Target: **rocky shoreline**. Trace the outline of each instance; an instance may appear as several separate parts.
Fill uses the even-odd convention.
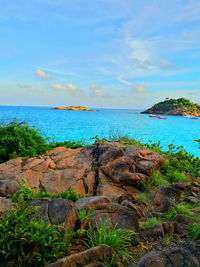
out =
[[[191,224],[197,222],[197,218],[200,214],[199,204],[200,200],[200,183],[194,181],[188,182],[179,182],[158,186],[146,194],[144,200],[140,196],[144,193],[143,186],[149,184],[154,170],[159,170],[167,160],[156,152],[141,147],[130,145],[126,146],[116,142],[112,143],[106,142],[102,144],[96,144],[82,148],[74,149],[59,147],[52,150],[47,154],[27,159],[17,158],[0,164],[0,209],[3,214],[15,206],[11,198],[21,188],[24,178],[33,190],[55,193],[61,193],[72,188],[84,197],[75,202],[60,198],[52,199],[48,197],[38,198],[29,203],[31,207],[38,206],[42,208],[35,215],[49,224],[62,225],[66,230],[71,232],[78,228],[87,230],[89,225],[95,228],[101,220],[109,219],[109,225],[116,225],[122,229],[128,229],[136,232],[130,249],[136,256],[129,263],[125,262],[123,266],[153,267],[158,265],[162,267],[200,266],[200,241],[191,241],[189,233]],[[48,267],[76,267],[80,266],[95,267],[103,267],[108,266],[102,261],[106,254],[109,260],[115,253],[111,247],[104,245],[100,245],[89,249],[82,247],[69,255],[48,265]],[[183,214],[178,214],[171,219],[159,220],[178,203],[191,203],[196,204],[192,211],[197,215],[193,217]],[[80,221],[78,213],[80,209],[91,212],[91,218]],[[144,223],[152,218],[158,218],[158,222],[151,226],[143,227]],[[172,235],[174,241],[167,243],[166,239]]]

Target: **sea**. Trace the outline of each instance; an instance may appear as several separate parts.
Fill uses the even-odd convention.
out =
[[[53,110],[49,107],[14,106],[13,106],[0,106],[0,123],[3,124],[14,120],[23,121],[39,130],[43,137],[48,138],[52,141],[80,140],[90,144],[94,142],[94,137],[103,138],[107,138],[107,139],[126,136],[144,142],[160,142],[164,150],[167,150],[168,145],[173,144],[176,146],[183,146],[189,152],[197,157],[200,157],[200,146],[193,140],[200,139],[200,119],[194,120],[190,118],[178,116],[164,116],[168,118],[164,120],[150,117],[146,114],[139,114],[143,110],[127,109],[97,109],[99,112],[79,111]]]

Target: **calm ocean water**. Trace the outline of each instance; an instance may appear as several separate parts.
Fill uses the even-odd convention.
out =
[[[162,120],[155,118],[150,118],[145,114],[140,114],[140,110],[103,109],[99,109],[99,112],[87,112],[52,110],[48,107],[33,107],[11,106],[0,106],[0,121],[10,121],[16,118],[21,121],[25,121],[30,125],[32,125],[39,129],[44,137],[49,137],[55,141],[62,141],[72,139],[77,140],[81,140],[92,143],[91,142],[90,138],[97,135],[101,138],[108,138],[113,135],[117,134],[122,136],[126,135],[131,138],[146,142],[150,140],[155,141],[160,140],[162,145],[165,146],[172,143],[178,146],[183,145],[188,151],[197,156],[200,156],[200,150],[197,143],[192,140],[200,139],[200,118],[197,120],[193,120],[185,117],[167,116],[168,120]]]

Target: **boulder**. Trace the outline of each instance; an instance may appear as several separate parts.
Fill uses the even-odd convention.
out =
[[[27,159],[17,158],[0,164],[0,180],[11,180],[20,184],[24,178],[30,186],[30,187],[38,191],[41,190],[53,193],[60,193],[73,188],[79,193],[84,196],[88,193],[93,196],[97,195],[117,198],[124,194],[135,194],[140,192],[140,183],[148,183],[149,179],[155,168],[160,168],[164,161],[164,158],[158,154],[145,148],[134,146],[127,146],[117,143],[107,143],[103,144],[97,144],[81,148],[73,149],[62,147],[56,148],[52,150],[47,154]],[[15,190],[7,192],[11,195]]]
[[[11,199],[3,198],[5,197],[0,197],[0,214],[3,213],[4,213],[14,208],[14,204]]]
[[[73,231],[75,227],[76,223],[78,219],[77,211],[73,202],[67,199],[63,199],[59,198],[51,201],[48,206],[48,215],[51,223],[57,225],[63,224],[66,229],[70,231]]]
[[[114,250],[110,247],[106,245],[100,245],[98,246],[97,246],[79,253],[74,254],[61,259],[53,263],[48,264],[47,267],[84,267],[85,265],[92,264],[95,262],[99,261],[100,262],[104,260],[105,258],[109,260],[112,260],[113,255],[115,254]],[[103,265],[91,265],[97,267],[97,266],[100,267]]]
[[[196,267],[200,266],[200,241],[195,241],[197,242],[190,241],[192,242],[182,242],[178,243],[174,246],[165,249],[161,251],[153,251],[148,253],[143,257],[140,260],[137,266],[140,267],[188,267],[186,266]]]
[[[94,228],[98,225],[103,221],[107,220],[112,226],[116,225],[120,228],[124,229],[128,229],[136,231],[139,231],[138,216],[135,211],[131,208],[126,207],[115,203],[106,203],[108,204],[103,204],[97,208],[99,209],[97,210],[96,210],[92,213],[91,224]]]
[[[174,185],[170,185],[172,186],[159,186],[156,192],[154,200],[154,204],[156,205],[160,205],[164,198],[166,197],[170,198],[168,197],[174,197],[178,199],[179,198],[181,194],[181,190],[176,188]]]
[[[14,180],[0,180],[0,196],[10,197],[17,191],[21,189],[21,186]]]
[[[108,197],[104,196],[93,196],[91,197],[85,197],[80,199],[75,202],[75,205],[77,209],[84,208],[84,209],[93,208],[97,207],[102,204],[110,203],[110,199]]]
[[[41,219],[47,223],[49,224],[50,223],[56,225],[63,225],[67,231],[73,231],[78,220],[78,217],[77,212],[75,206],[73,202],[67,199],[62,199],[60,198],[51,200],[50,198],[40,198],[35,200],[34,200],[30,203],[30,207],[40,207],[36,213],[36,217]]]

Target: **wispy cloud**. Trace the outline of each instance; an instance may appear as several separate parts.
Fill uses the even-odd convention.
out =
[[[76,86],[72,84],[67,84],[65,85],[56,83],[53,83],[49,84],[50,87],[56,90],[67,91],[76,91],[78,90]]]
[[[47,73],[43,70],[39,69],[38,68],[35,72],[35,73],[37,77],[38,78],[42,80],[54,79],[57,78],[57,77],[51,74]]]

